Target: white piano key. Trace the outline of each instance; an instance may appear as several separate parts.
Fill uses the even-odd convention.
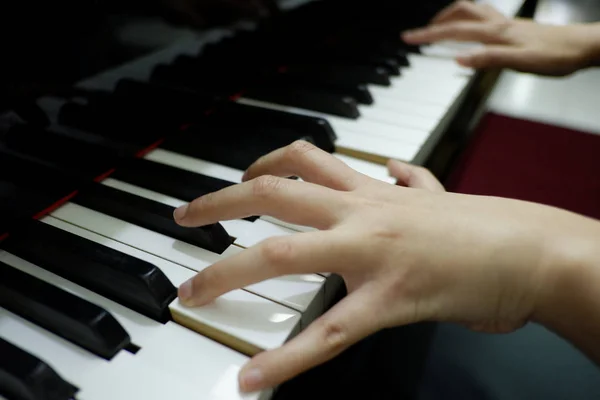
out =
[[[248,354],[253,354],[261,350],[279,347],[300,330],[299,313],[278,304],[242,290],[235,290],[220,297],[206,307],[186,308],[181,306],[176,299],[170,306],[175,321],[185,317],[186,324],[204,335],[212,337]],[[10,265],[100,306],[111,312],[132,338],[132,342],[144,348],[165,326],[117,303],[8,253],[1,252],[0,259]],[[172,265],[163,264],[159,267],[175,286],[196,275],[193,271]],[[280,317],[285,315],[287,319]]]
[[[279,303],[283,304],[303,313],[303,321],[309,321],[323,311],[323,286],[324,280],[320,275],[302,274],[275,278],[252,285],[248,289]],[[230,234],[237,237],[236,244],[242,247],[251,247],[270,237],[288,235],[296,232],[287,228],[264,221],[258,220],[254,222],[243,220],[236,220],[232,221],[222,221],[223,226]],[[102,184],[162,203],[177,207],[186,203],[182,200],[113,179],[106,179]],[[231,255],[237,253],[237,249],[231,248],[227,254]],[[193,268],[199,271],[207,266],[197,266]]]
[[[137,399],[160,400],[167,399],[178,400],[215,400],[232,399],[247,400],[264,400],[271,396],[271,391],[246,394],[238,391],[237,372],[248,361],[247,357],[199,335],[170,323],[164,326],[163,333],[147,348],[142,349],[135,355],[125,352],[120,353],[110,361],[104,360],[5,310],[0,308],[0,336],[6,340],[44,361],[66,380],[78,387],[77,398],[83,400],[124,400]]]
[[[80,206],[69,202],[56,210],[51,214],[56,218],[120,242],[187,268],[193,271],[200,271],[212,264],[224,258],[238,253],[242,248],[235,246],[230,246],[224,253],[220,255],[123,221]],[[265,299],[273,299],[267,301],[292,307],[299,318],[304,317],[306,322],[317,313],[322,312],[322,285],[315,281],[315,278],[309,275],[294,275],[294,276],[269,279],[244,288],[249,292]],[[282,282],[288,285],[288,292],[286,296],[280,296]],[[280,335],[280,330],[274,330]]]
[[[359,159],[342,154],[334,153],[335,157],[341,160],[345,163],[350,167],[359,172],[372,178],[380,180],[387,183],[395,184],[395,178],[390,177],[386,166]]]
[[[403,112],[403,110],[399,108],[395,110],[390,110],[384,107],[380,107],[376,102],[372,105],[360,105],[359,108],[360,112],[363,117],[391,124],[400,127],[404,127],[408,128],[409,132],[413,131],[420,131],[416,136],[415,140],[418,144],[423,140],[423,136],[436,127],[437,121],[430,118],[423,117],[419,115],[415,115],[409,112]],[[402,139],[411,139],[402,133]]]
[[[279,110],[297,114],[318,116],[328,120],[339,138],[335,146],[343,148],[351,152],[355,155],[359,154],[370,155],[381,158],[396,158],[406,160],[410,160],[417,153],[420,146],[398,139],[394,140],[389,138],[389,136],[396,136],[398,131],[396,127],[390,125],[372,121],[360,120],[355,121],[334,116],[326,115],[307,110],[244,98],[239,98],[238,102],[251,105]]]
[[[250,293],[237,293],[238,292],[270,292],[282,303],[286,303],[292,308],[301,309],[306,312],[316,314],[322,313],[322,292],[323,281],[320,277],[308,274],[280,278],[287,279],[286,284],[274,284],[269,280],[245,287],[248,290],[236,290],[220,297],[209,306],[191,309],[184,309],[176,299],[170,306],[173,313],[178,314],[185,310],[185,316],[193,316],[195,321],[213,326],[225,326],[225,332],[232,334],[236,333],[231,329],[239,329],[234,324],[228,326],[222,322],[226,320],[233,321],[237,320],[242,321],[247,318],[253,319],[252,328],[250,336],[264,332],[276,334],[274,338],[255,339],[253,342],[266,344],[274,339],[272,346],[277,346],[286,335],[292,335],[296,328],[293,324],[298,313],[281,306],[260,296],[256,296]],[[157,266],[176,287],[194,276],[201,268],[194,270],[190,269],[108,238],[52,217],[47,217],[44,222],[95,242],[149,262]],[[242,313],[248,317],[240,317],[242,311],[226,308],[235,298],[239,306],[245,307],[240,301],[247,302],[253,306],[249,308],[249,312]],[[284,314],[289,315],[288,322],[279,326],[271,326],[274,322]],[[236,254],[243,250],[235,247],[230,253]],[[243,325],[239,324],[240,331],[248,330]],[[310,319],[307,314],[306,323]],[[231,297],[233,292],[236,292],[234,297]]]
[[[404,126],[389,123],[389,115],[387,122],[382,120],[381,115],[377,119],[367,116],[352,119],[321,113],[315,111],[297,108],[248,98],[239,98],[238,102],[251,105],[273,109],[296,114],[315,116],[327,120],[338,136],[346,133],[353,134],[359,134],[363,136],[379,136],[396,143],[396,146],[407,145],[419,145],[426,139],[427,133]],[[381,113],[386,114],[384,109]]]
[[[144,158],[149,160],[194,172],[236,183],[241,183],[244,171],[202,160],[192,157],[176,153],[158,148],[146,154]]]
[[[375,102],[375,106],[382,109],[395,110],[404,114],[423,117],[433,121],[439,121],[446,112],[448,110],[442,105],[429,102],[406,98],[399,96],[394,97],[393,94],[389,96],[385,94],[381,95],[380,90],[385,91],[385,87],[378,86],[375,88],[375,92],[371,90]]]
[[[471,68],[464,67],[456,63],[454,60],[413,53],[410,53],[406,55],[410,65],[410,70],[423,74],[429,75],[430,74],[442,74],[469,77],[473,74],[474,70]]]
[[[338,152],[359,158],[374,159],[378,161],[383,159],[387,161],[390,158],[408,161],[412,160],[419,150],[420,146],[412,144],[399,144],[394,141],[384,137],[371,136],[367,134],[363,134],[347,131],[337,131],[338,138],[336,145]]]

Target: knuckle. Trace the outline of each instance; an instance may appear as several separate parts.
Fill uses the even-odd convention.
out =
[[[455,9],[459,11],[469,11],[472,9],[472,5],[471,1],[465,0],[461,0],[455,3]]]
[[[294,160],[300,159],[306,155],[306,153],[315,149],[315,146],[308,142],[304,140],[296,140],[286,148],[286,158]]]
[[[372,232],[373,237],[382,240],[386,242],[390,241],[395,242],[401,240],[403,236],[401,231],[384,226],[380,226]]]
[[[279,190],[282,184],[282,180],[276,176],[268,175],[264,175],[257,178],[253,181],[252,190],[253,194],[258,197],[267,197],[272,195],[278,190]]]
[[[427,168],[420,166],[419,166],[415,169],[415,173],[417,176],[417,174],[422,178],[424,178],[429,179],[434,177],[433,173]]]
[[[276,268],[286,268],[294,258],[294,249],[291,243],[285,238],[274,237],[266,240],[262,246],[261,252],[263,257],[267,262],[267,263]]]
[[[330,355],[336,354],[344,350],[349,344],[349,338],[348,329],[342,324],[338,322],[325,319],[321,323],[320,329],[322,337],[322,341],[326,353]]]

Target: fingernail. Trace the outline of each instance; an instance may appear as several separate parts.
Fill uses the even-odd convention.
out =
[[[184,305],[191,306],[193,305],[192,299],[193,295],[193,286],[192,281],[191,279],[187,281],[180,285],[178,292],[178,296],[180,300]]]
[[[242,381],[242,389],[245,391],[253,391],[261,389],[261,387],[263,380],[263,375],[259,368],[250,368],[247,372],[243,373],[241,381]]]
[[[188,206],[187,204],[182,206],[181,206],[174,210],[174,219],[177,221],[179,221],[183,219],[184,218],[187,211]]]

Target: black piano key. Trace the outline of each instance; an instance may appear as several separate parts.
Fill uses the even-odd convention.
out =
[[[140,100],[148,105],[148,120],[172,121],[171,125],[178,126],[184,124],[203,123],[201,124],[228,126],[233,122],[238,126],[243,126],[246,136],[252,136],[253,141],[264,142],[265,136],[261,128],[275,132],[280,132],[281,140],[277,139],[276,135],[268,138],[279,146],[283,146],[301,138],[310,137],[312,142],[317,146],[328,152],[334,152],[336,135],[329,123],[323,118],[295,114],[247,105],[227,100],[216,100],[212,102],[209,112],[204,112],[209,101],[213,96],[201,92],[163,84],[142,82],[129,79],[121,79],[117,85],[116,91],[123,100],[120,104],[127,108],[127,103]],[[213,136],[207,132],[203,147],[212,147]],[[156,113],[149,110],[160,109],[164,112]],[[177,138],[178,135],[169,135],[169,138]],[[103,119],[110,119],[108,115]]]
[[[200,174],[163,164],[143,159],[131,159],[125,161],[111,176],[111,177],[122,181],[189,202],[208,193],[217,191],[229,186],[233,185],[233,183],[220,179]]]
[[[1,262],[0,263],[0,306],[61,337],[101,357],[109,360],[129,345],[130,341],[129,335],[112,315],[102,308],[84,299],[63,290],[44,281]]]
[[[112,154],[105,148],[80,141],[50,130],[40,129],[27,125],[19,125],[12,128],[4,137],[2,141],[9,148],[15,151],[72,171],[87,179],[102,175],[116,166],[119,154]]]
[[[294,84],[278,78],[275,74],[268,75],[256,73],[251,65],[238,67],[224,60],[221,66],[217,63],[200,63],[195,67],[172,65],[168,83],[177,84],[196,90],[215,90],[220,89],[234,96],[236,90],[241,92],[244,97],[253,98],[269,102],[291,106],[354,119],[360,116],[356,99],[326,88],[318,88],[313,85]],[[345,92],[340,88],[337,92]],[[163,72],[164,76],[170,73]]]
[[[226,115],[221,118],[217,118],[209,123],[192,125],[185,130],[184,134],[169,139],[161,144],[161,148],[192,157],[242,170],[246,170],[259,158],[279,148],[284,147],[296,140],[301,139],[314,143],[311,137],[298,136],[295,131],[291,131],[286,128],[264,128],[245,125],[243,121],[237,121],[233,120],[225,121]],[[210,146],[205,145],[206,141],[211,141]]]
[[[55,165],[44,163],[38,160],[26,160],[23,155],[13,155],[9,153],[7,158],[0,150],[0,165],[4,163],[10,169],[4,170],[0,169],[0,176],[15,184],[35,189],[55,197],[57,191],[63,192],[62,186],[69,188],[72,184],[77,190],[69,200],[74,203],[145,228],[191,244],[219,254],[226,250],[233,241],[220,223],[194,228],[184,228],[175,223],[173,216],[174,208],[170,206],[112,188],[97,182],[77,176],[76,172],[63,169]],[[15,165],[21,169],[14,170]]]
[[[60,109],[57,116],[58,123],[65,126],[95,133],[111,140],[116,140],[124,144],[128,144],[138,151],[144,149],[162,139],[170,132],[166,129],[157,128],[156,124],[152,127],[148,126],[150,121],[141,118],[133,112],[129,113],[124,113],[111,102],[107,100],[90,105],[84,105],[73,102],[67,102]],[[157,120],[153,117],[152,122]]]
[[[220,81],[228,81],[230,85],[233,80],[230,76],[235,76],[240,88],[248,88],[268,86],[279,88],[283,90],[308,89],[326,92],[335,95],[354,98],[358,102],[365,104],[373,104],[373,97],[364,84],[356,79],[340,79],[341,74],[324,74],[321,68],[317,68],[317,73],[308,74],[307,71],[293,70],[291,74],[287,72],[288,68],[282,65],[278,66],[271,63],[251,62],[245,64],[242,72],[234,63],[229,66],[224,66],[219,63],[213,64],[202,63],[193,58],[180,56],[173,64],[173,70],[182,75],[187,76],[199,74],[212,77],[219,77]],[[344,68],[338,65],[339,69]]]
[[[177,290],[159,268],[147,262],[42,222],[30,220],[21,224],[0,246],[9,252],[38,266],[155,320],[164,323],[171,319],[169,304],[177,297]]]
[[[80,389],[66,380],[57,373],[49,364],[19,347],[1,338],[0,339],[0,382],[0,395],[10,400],[72,400]]]
[[[194,228],[186,228],[179,225],[175,222],[173,217],[174,207],[97,183],[85,184],[77,195],[73,197],[72,202],[91,209],[170,237],[202,248],[215,253],[221,254],[233,243],[232,239],[220,223]]]
[[[0,177],[0,236],[10,232],[18,226],[21,220],[31,218],[40,212],[50,207],[60,199],[60,196],[52,196],[36,191],[25,191],[17,187],[15,183],[7,181]],[[0,154],[0,170],[2,167],[4,155]]]
[[[326,91],[297,88],[282,88],[275,85],[269,86],[265,85],[248,88],[244,91],[243,96],[267,102],[310,110],[327,114],[339,116],[351,119],[356,119],[360,117],[357,101],[351,97],[346,97],[330,93]]]
[[[282,73],[293,76],[299,76],[308,79],[313,79],[324,80],[349,85],[372,84],[387,86],[391,85],[390,77],[387,71],[382,68],[361,65],[345,64],[337,64],[325,65],[314,63],[299,63],[299,64],[284,65]]]
[[[270,83],[280,88],[284,88],[289,87],[293,89],[300,87],[310,88],[336,95],[354,99],[358,103],[372,105],[374,100],[372,95],[365,84],[353,84],[339,83],[332,80],[324,79],[308,79],[301,75],[289,75],[283,72],[273,77]]]

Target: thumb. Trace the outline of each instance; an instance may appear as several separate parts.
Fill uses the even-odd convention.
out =
[[[490,45],[472,50],[457,57],[457,62],[463,66],[476,69],[485,68],[504,68],[519,69],[526,68],[526,64],[531,63],[530,58],[523,49],[517,48],[513,46],[495,45]]]
[[[381,313],[377,312],[378,306],[371,293],[365,290],[359,290],[345,298],[314,322],[303,332],[279,348],[258,354],[241,370],[239,377],[240,387],[243,392],[252,392],[274,387],[313,367],[332,359],[353,344],[384,327],[380,317]]]
[[[428,190],[434,192],[445,191],[445,188],[429,170],[425,168],[405,163],[391,159],[387,165],[389,174],[397,180],[397,185]]]

